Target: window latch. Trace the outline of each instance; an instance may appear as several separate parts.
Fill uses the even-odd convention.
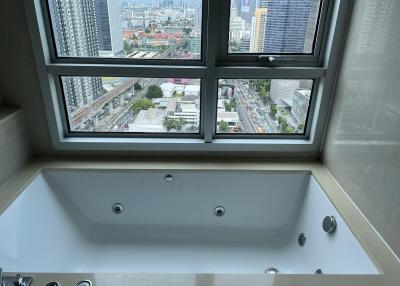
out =
[[[287,58],[288,57],[283,58],[279,56],[264,55],[260,55],[258,58],[258,62],[263,65],[271,65],[277,62],[288,62],[295,61],[295,59]]]
[[[277,58],[273,56],[261,55],[258,58],[258,62],[262,64],[270,64],[276,61],[277,59]]]

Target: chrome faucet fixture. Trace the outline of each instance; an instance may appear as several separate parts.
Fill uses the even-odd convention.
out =
[[[2,268],[0,268],[0,286],[28,286],[32,283],[33,279],[32,277],[23,277],[20,273],[15,276],[4,276],[2,270]]]

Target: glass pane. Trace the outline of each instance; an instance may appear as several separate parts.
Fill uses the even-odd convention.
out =
[[[312,54],[314,49],[314,42],[321,0],[231,0],[230,17],[229,42],[229,53],[256,53],[279,54]]]
[[[72,77],[62,76],[62,82],[66,107],[71,132],[120,132],[143,133],[163,133],[167,132],[182,133],[199,133],[200,111],[200,79],[160,78],[137,78],[115,77]]]
[[[48,0],[57,52],[59,57],[94,57],[117,58],[148,59],[200,59],[201,53],[202,0],[121,0]]]
[[[217,121],[217,133],[260,134],[304,134],[306,126],[313,84],[313,80],[263,79],[219,79]]]

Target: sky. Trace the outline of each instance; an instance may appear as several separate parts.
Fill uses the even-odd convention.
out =
[[[192,5],[199,5],[201,2],[201,0],[182,0],[185,2]],[[151,0],[122,0],[122,2],[133,2],[131,3],[146,2],[151,3]],[[173,0],[174,2],[174,4],[179,4],[181,0]],[[159,3],[163,1],[164,0],[156,0],[156,3]]]

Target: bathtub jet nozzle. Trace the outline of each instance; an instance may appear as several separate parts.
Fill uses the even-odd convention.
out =
[[[266,269],[265,272],[265,273],[269,275],[272,274],[280,274],[279,270],[273,267],[270,267]]]
[[[115,203],[112,207],[112,211],[116,214],[121,214],[124,210],[124,206],[120,203]]]
[[[214,208],[214,212],[215,216],[220,217],[222,217],[225,213],[225,208],[221,206],[218,206]]]

